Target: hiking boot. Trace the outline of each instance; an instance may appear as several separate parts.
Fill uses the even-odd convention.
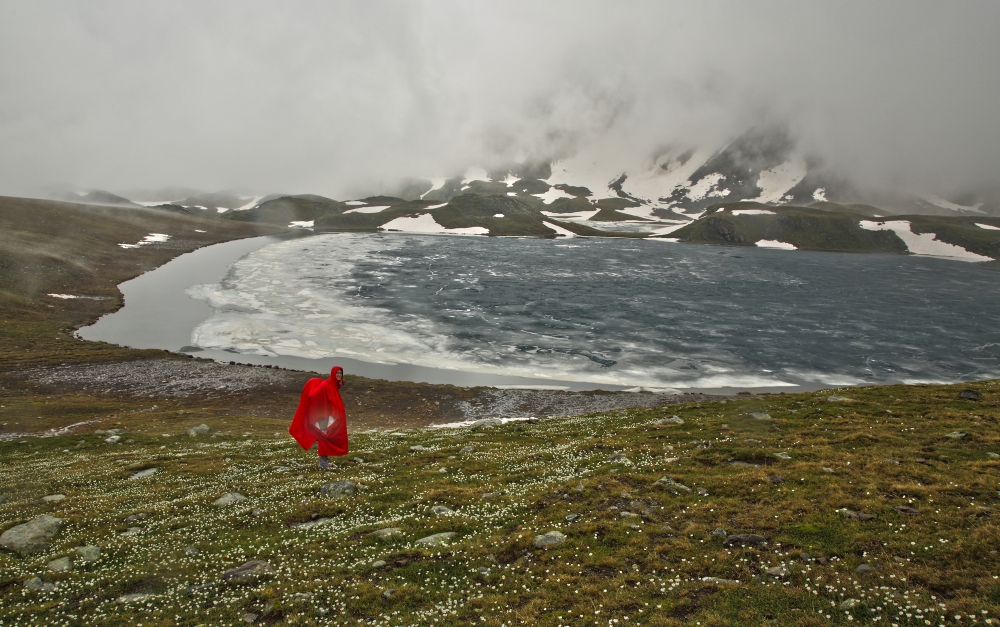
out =
[[[329,460],[328,456],[319,456],[318,461],[318,466],[320,470],[329,470]]]

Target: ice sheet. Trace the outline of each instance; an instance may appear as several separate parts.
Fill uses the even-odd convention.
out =
[[[782,242],[777,240],[760,240],[755,243],[755,246],[763,248],[768,248],[786,250],[797,250],[797,247],[789,243]]]

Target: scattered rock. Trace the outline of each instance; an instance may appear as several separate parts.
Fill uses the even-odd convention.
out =
[[[994,452],[987,452],[986,454],[988,458],[993,459],[1000,459],[1000,454],[998,454]]]
[[[48,569],[54,572],[69,572],[72,568],[72,559],[68,556],[64,556],[49,562],[46,566]]]
[[[152,596],[147,593],[131,593],[133,594],[128,594],[118,597],[117,601],[120,603],[125,604],[141,601],[143,601]]]
[[[781,459],[786,460],[792,460],[791,455],[785,452],[776,452],[778,453],[774,453],[774,456]]]
[[[158,472],[158,468],[154,467],[133,472],[129,479],[140,479],[151,476]]]
[[[202,424],[195,427],[188,429],[187,434],[192,437],[194,436],[208,434],[211,430],[209,426],[205,424]]]
[[[242,616],[242,621],[245,623],[251,624],[257,621],[258,617],[256,613],[249,612]]]
[[[900,506],[894,507],[894,510],[902,514],[907,515],[921,515],[922,513],[921,511],[912,507],[902,505]]]
[[[976,401],[980,400],[981,394],[975,390],[969,389],[965,389],[958,393],[959,398],[967,400]]]
[[[104,440],[104,443],[109,444],[114,444],[118,443],[121,439],[121,436],[116,435],[112,435]]]
[[[196,547],[192,545],[185,548],[183,553],[187,556],[191,556],[199,554],[200,550]]]
[[[371,568],[376,569],[384,568],[387,564],[387,562],[383,560],[377,560],[373,562],[372,561]]]
[[[676,481],[668,476],[666,476],[654,482],[654,485],[658,485],[663,487],[673,494],[678,495],[682,493],[692,493],[692,489]]]
[[[838,609],[844,611],[850,610],[854,608],[859,604],[858,600],[853,598],[849,598],[843,602],[838,606]]]
[[[382,539],[387,539],[398,535],[402,535],[403,533],[402,529],[398,528],[384,528],[386,529],[381,529],[371,532],[370,536],[371,535],[377,538]]]
[[[735,585],[740,583],[735,580],[721,578],[715,577],[702,577],[701,582],[719,585]]]
[[[751,418],[758,420],[772,420],[771,416],[765,412],[752,412],[750,415]]]
[[[413,452],[429,451],[430,449],[421,445],[413,445],[415,446],[411,446],[409,450]]]
[[[456,514],[454,511],[446,506],[440,505],[436,505],[431,508],[431,513],[436,516],[448,516]]]
[[[827,467],[823,467],[820,469],[824,472],[832,474],[836,472],[835,471],[833,468]]]
[[[250,561],[238,567],[227,570],[221,575],[224,582],[240,584],[247,583],[253,583],[275,574],[273,570],[267,562],[261,561]]]
[[[838,402],[854,402],[855,399],[850,398],[845,396],[835,394],[828,397],[826,401],[835,403]]]
[[[0,546],[23,555],[41,551],[48,547],[49,541],[60,529],[63,520],[47,515],[41,515],[27,522],[8,529],[0,537]]]
[[[767,477],[768,481],[773,484],[783,484],[785,481],[784,477],[776,474],[772,474]]]
[[[142,533],[143,529],[140,527],[130,527],[119,535],[124,536],[132,536],[137,535]]]
[[[862,511],[855,511],[844,508],[839,510],[838,510],[844,517],[852,520],[865,521],[876,519],[874,515],[866,513]]]
[[[767,540],[762,536],[755,534],[736,534],[728,536],[724,542],[724,547],[743,546],[754,546],[768,543]]]
[[[382,597],[387,600],[391,598],[396,592],[396,590],[394,589],[387,589],[382,593]]]
[[[44,582],[41,578],[36,576],[31,578],[24,582],[23,586],[27,591],[44,592],[53,592],[56,587],[53,583]]]
[[[546,533],[539,535],[534,538],[533,545],[537,548],[543,549],[561,545],[566,541],[566,536],[562,533],[558,531],[550,531]]]
[[[473,452],[475,450],[474,447],[470,446],[466,446],[459,450],[460,455],[461,454],[465,454]]]
[[[238,493],[233,492],[223,494],[220,498],[213,502],[213,506],[222,507],[232,505],[246,499],[246,497]]]
[[[502,420],[498,418],[485,418],[474,421],[469,427],[488,427],[499,426],[503,424]]]
[[[255,517],[259,517],[263,516],[266,512],[265,510],[258,508],[256,508],[251,511],[251,515]]]
[[[733,461],[728,464],[733,467],[754,468],[759,468],[760,466],[759,464],[755,464],[741,461]]]
[[[969,435],[966,431],[957,430],[946,434],[945,438],[946,437],[953,439],[961,439],[966,437]]]
[[[327,525],[332,523],[336,520],[332,518],[324,518],[326,517],[304,522],[291,524],[290,527],[295,529],[306,530]]]
[[[634,518],[638,517],[638,515],[629,511],[623,511],[619,513],[619,517],[623,519]]]
[[[714,536],[720,536],[727,537],[728,535],[726,531],[722,528],[721,527],[713,530],[713,531],[709,533]]]
[[[860,564],[855,570],[856,574],[862,575],[870,573],[876,570],[871,566],[867,564]]]
[[[705,489],[700,487],[695,490],[698,495],[703,496],[709,496],[709,492]]]
[[[566,522],[572,522],[576,520],[580,517],[579,514],[570,514],[565,517]]]
[[[669,418],[663,418],[655,422],[660,425],[667,424],[684,424],[684,420],[678,416],[675,415]]]
[[[55,494],[44,496],[41,500],[45,502],[50,503],[58,502],[65,499],[67,495],[61,494]]]
[[[356,491],[358,486],[354,483],[350,481],[338,481],[325,484],[320,489],[320,494],[324,496],[338,498],[342,496],[354,494]]]
[[[491,574],[491,570],[487,567],[480,567],[477,569],[477,573],[484,576],[488,576]]]
[[[609,457],[607,461],[609,463],[619,463],[627,465],[632,465],[631,459],[630,461],[625,454],[618,453],[620,454],[615,454]]]
[[[416,541],[416,545],[427,546],[439,546],[445,544],[458,534],[455,532],[442,532],[422,538]]]
[[[100,547],[92,545],[88,545],[86,546],[78,547],[76,550],[77,558],[83,563],[92,563],[98,561],[102,555],[102,551]]]
[[[776,567],[771,567],[766,570],[766,574],[772,577],[779,578],[783,578],[788,577],[789,573],[788,569],[784,566],[774,566]]]
[[[894,465],[898,465],[901,463],[897,460],[893,459],[886,459],[885,462],[886,463]]]
[[[984,506],[979,506],[975,508],[974,515],[976,518],[980,518],[992,516],[994,512],[992,508]]]

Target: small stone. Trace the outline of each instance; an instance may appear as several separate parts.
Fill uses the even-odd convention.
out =
[[[844,611],[850,610],[854,608],[859,604],[858,600],[853,598],[849,598],[843,602],[838,606],[838,609]]]
[[[625,519],[632,518],[636,518],[639,516],[638,515],[629,511],[623,511],[619,513],[619,517]]]
[[[615,454],[609,457],[607,461],[609,463],[618,463],[626,465],[632,465],[631,459],[630,461],[625,454],[618,453],[620,454]]]
[[[700,487],[695,490],[698,495],[703,496],[709,496],[709,492],[705,489]]]
[[[466,446],[459,450],[459,453],[464,454],[470,453],[474,451],[474,447],[470,446]]]
[[[966,431],[957,430],[946,434],[945,438],[946,437],[953,439],[961,439],[966,437],[969,435]]]
[[[129,478],[134,480],[145,478],[157,473],[159,469],[154,467],[134,472]]]
[[[566,522],[572,522],[578,519],[581,516],[578,514],[570,514],[565,517]]]
[[[398,528],[384,528],[386,529],[381,529],[371,532],[370,536],[371,535],[377,538],[382,539],[387,539],[398,535],[402,535],[403,533],[402,529]]]
[[[778,453],[774,453],[774,456],[781,459],[785,460],[789,460],[792,459],[790,454],[786,452],[776,452]]]
[[[250,612],[243,615],[241,620],[245,623],[251,624],[257,621],[258,615],[254,613]]]
[[[67,495],[61,494],[55,494],[44,496],[41,500],[45,502],[50,503],[58,502],[65,499]]]
[[[76,553],[79,559],[83,563],[92,563],[98,561],[102,555],[102,551],[100,547],[92,545],[88,545],[76,548]]]
[[[483,418],[485,419],[480,419],[473,422],[469,427],[488,427],[499,426],[503,424],[502,420],[498,418]]]
[[[902,505],[894,508],[894,510],[902,514],[907,515],[921,515],[922,513],[921,511],[912,507]]]
[[[151,596],[153,596],[147,593],[134,593],[121,596],[117,599],[119,603],[126,604],[145,600]]]
[[[845,509],[838,510],[844,517],[853,520],[864,521],[868,521],[873,519],[876,517],[874,515],[866,513],[862,511],[855,511],[844,508]]]
[[[377,560],[373,562],[372,561],[371,568],[376,569],[384,568],[387,564],[387,562],[383,560]]]
[[[0,546],[23,555],[41,551],[48,547],[49,541],[59,530],[63,520],[47,515],[42,515],[7,530],[0,537]]]
[[[358,486],[354,483],[350,481],[339,481],[328,483],[322,486],[319,491],[321,495],[330,497],[337,498],[347,495],[351,495],[355,493]]]
[[[840,395],[835,394],[828,397],[827,401],[836,403],[837,402],[852,402],[855,400],[848,397]]]
[[[109,444],[114,444],[118,443],[121,439],[121,437],[117,435],[112,435],[104,440],[104,443]]]
[[[221,575],[224,582],[241,584],[244,583],[252,583],[275,574],[273,570],[267,562],[261,561],[250,561],[238,567],[227,570]]]
[[[26,590],[38,592],[53,592],[56,587],[53,583],[43,582],[43,580],[37,576],[31,578],[24,582],[23,586]]]
[[[986,454],[988,458],[993,459],[1000,459],[1000,454],[993,452],[987,452]]]
[[[760,466],[759,464],[755,464],[741,461],[733,461],[728,464],[733,467],[754,468],[759,468]]]
[[[585,489],[584,485],[582,484],[583,483],[579,484],[575,487],[573,489],[578,492],[583,492]]]
[[[974,390],[969,389],[965,389],[958,393],[959,398],[967,400],[976,401],[980,400],[981,394]]]
[[[251,511],[251,515],[255,517],[259,517],[263,516],[266,512],[265,510],[258,508],[256,508]]]
[[[187,556],[191,556],[199,554],[200,550],[195,546],[191,545],[184,549],[184,554]]]
[[[772,474],[767,477],[768,481],[773,484],[783,484],[785,481],[784,477],[776,474]]]
[[[755,534],[736,534],[728,536],[724,542],[724,546],[728,547],[739,546],[754,546],[764,544],[768,541],[762,536]]]
[[[675,415],[669,418],[663,418],[655,422],[660,425],[667,424],[684,424],[684,420],[678,416]]]
[[[714,536],[718,536],[727,537],[728,535],[726,531],[722,528],[721,527],[713,530],[713,531],[709,533]]]
[[[914,461],[923,465],[927,465],[930,466],[931,464],[930,460],[923,458],[916,458]]]
[[[446,467],[442,467],[437,471],[442,474],[449,472],[448,471]]]
[[[765,412],[752,412],[750,415],[751,418],[758,420],[770,420],[771,416]]]
[[[537,548],[549,548],[563,544],[566,540],[566,536],[562,533],[558,531],[550,531],[546,533],[539,535],[534,538],[533,545]]]
[[[673,494],[678,495],[682,493],[692,493],[692,489],[676,481],[668,476],[666,476],[654,482],[654,485],[658,485],[663,487]]]
[[[194,437],[194,436],[208,434],[211,430],[209,426],[205,424],[202,424],[195,427],[190,428],[187,432],[188,435]]]
[[[886,459],[885,462],[889,464],[895,465],[899,465],[901,463],[897,460],[893,459]]]
[[[856,573],[862,575],[870,573],[874,571],[873,567],[867,564],[860,564],[855,570]]]
[[[445,544],[454,537],[458,535],[456,532],[442,532],[422,538],[416,541],[416,545],[427,546],[439,546]]]
[[[432,450],[422,445],[414,445],[409,448],[410,451],[414,452],[418,452]]]
[[[382,597],[387,600],[391,598],[396,592],[396,590],[394,589],[387,589],[382,593]]]
[[[72,568],[72,559],[68,556],[64,556],[48,563],[45,567],[54,572],[69,572]]]
[[[456,514],[454,511],[446,506],[440,505],[431,507],[431,513],[436,516],[448,516]]]
[[[735,585],[739,584],[739,581],[715,577],[702,577],[701,582],[719,585]]]
[[[143,529],[140,527],[130,527],[119,535],[124,536],[132,536],[137,535],[142,533]]]
[[[777,578],[783,578],[788,577],[789,573],[788,569],[784,566],[776,566],[767,569],[766,571],[767,575]]]
[[[829,467],[822,467],[821,469],[823,472],[830,473],[830,474],[835,473],[834,469]]]
[[[229,506],[244,500],[247,498],[239,493],[232,492],[223,494],[220,498],[213,502],[213,505],[220,507]]]
[[[477,573],[484,576],[488,576],[491,574],[491,570],[489,568],[485,567],[480,567],[477,569]]]

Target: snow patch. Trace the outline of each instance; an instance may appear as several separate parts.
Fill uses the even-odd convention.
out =
[[[761,189],[761,195],[751,201],[766,203],[773,202],[784,202],[783,196],[806,176],[808,169],[804,158],[800,156],[795,156],[775,168],[761,171],[756,185]]]
[[[825,188],[817,188],[813,193],[812,197],[816,201],[823,202],[827,202],[826,192]]]
[[[131,249],[150,244],[166,242],[172,237],[166,234],[151,233],[135,244],[127,244],[119,243],[118,246],[127,249]]]
[[[427,191],[420,195],[421,199],[429,193],[443,187],[447,180],[446,178],[431,178],[432,187]]]
[[[435,233],[465,235],[487,235],[490,231],[485,227],[446,228],[436,222],[433,216],[425,213],[414,217],[399,217],[384,224],[379,228],[383,231],[394,231],[412,233]]]
[[[935,206],[953,211],[966,211],[983,214],[984,212],[980,209],[983,203],[978,203],[971,206],[965,206],[950,202],[932,194],[924,194],[922,199]]]
[[[672,225],[673,226],[664,227],[654,230],[649,237],[655,238],[659,238],[659,236],[666,235],[678,230],[690,224],[689,222],[683,222],[683,223]]]
[[[351,206],[357,206],[366,205],[367,203],[363,201],[359,200],[352,200],[350,201],[346,201],[344,204]]]
[[[446,202],[444,203],[429,206],[424,208],[426,210],[431,210],[446,206],[448,203]]]
[[[493,215],[494,218],[504,218],[505,216],[506,215],[502,213],[498,213]]]
[[[309,221],[293,221],[289,223],[289,228],[313,228],[314,224],[314,219]]]
[[[260,196],[248,197],[241,197],[241,199],[245,199],[250,198],[249,202],[242,206],[232,209],[235,211],[243,211],[251,209],[255,207],[260,201],[265,196],[261,195]]]
[[[465,173],[462,183],[464,185],[474,181],[490,182],[490,179],[485,169],[481,167],[470,167]]]
[[[519,179],[510,172],[502,182],[508,187],[512,187]]]
[[[556,237],[563,236],[569,238],[573,238],[577,236],[576,234],[564,228],[547,221],[543,221],[544,225],[549,228],[556,232]]]
[[[988,230],[1000,230],[1000,227],[998,227],[986,224],[980,223],[975,223],[977,227]]]
[[[377,213],[389,208],[391,206],[368,206],[364,207],[361,207],[344,211],[343,214],[354,213]]]
[[[570,213],[562,213],[543,211],[540,212],[547,217],[563,220],[580,220],[584,221],[589,220],[598,213],[601,211],[597,209],[592,211],[585,211]]]
[[[732,211],[732,215],[775,215],[775,211],[760,209],[738,209]]]
[[[861,220],[860,225],[862,229],[873,231],[893,231],[906,245],[910,253],[916,255],[938,257],[973,262],[992,261],[992,258],[973,253],[962,247],[937,240],[935,233],[928,233],[916,234],[912,232],[910,221],[903,220],[880,222]]]
[[[574,198],[574,196],[554,187],[552,187],[543,194],[533,194],[537,197],[543,200],[544,204],[550,204],[556,200],[562,198]]]
[[[725,176],[720,173],[711,173],[701,178],[698,183],[693,185],[688,182],[689,190],[686,196],[693,201],[698,201],[708,197],[724,197],[730,193],[730,190],[721,190],[715,189],[719,183],[725,179]]]
[[[785,250],[795,250],[798,248],[792,244],[783,242],[776,240],[760,240],[755,243],[757,247],[778,249]]]
[[[507,192],[507,195],[510,196],[515,196],[518,194],[515,192]]]

